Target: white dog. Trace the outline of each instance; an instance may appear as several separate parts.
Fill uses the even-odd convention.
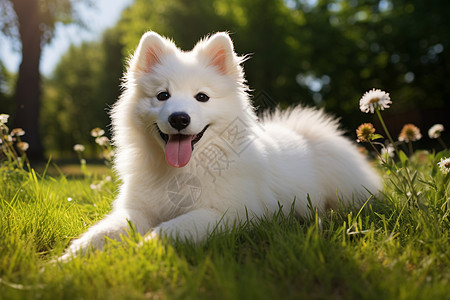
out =
[[[343,136],[336,121],[319,111],[297,107],[284,112],[278,111],[258,121],[250,102],[241,65],[243,58],[236,55],[230,37],[225,33],[219,33],[199,42],[191,52],[183,52],[172,42],[151,31],[144,34],[134,55],[130,60],[126,76],[125,90],[111,112],[116,150],[115,167],[122,181],[119,196],[115,201],[112,212],[70,245],[63,259],[90,246],[101,248],[106,237],[117,239],[128,230],[128,220],[132,223],[139,233],[150,239],[163,235],[196,241],[204,240],[214,228],[225,224],[273,213],[281,208],[287,214],[294,203],[295,212],[302,217],[308,213],[308,196],[314,207],[320,211],[337,206],[338,202],[360,206],[381,188],[380,179],[353,144]]]

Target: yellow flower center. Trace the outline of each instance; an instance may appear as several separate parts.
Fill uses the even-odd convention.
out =
[[[405,133],[408,138],[413,138],[416,134],[414,130],[415,129],[409,128],[408,129]]]
[[[372,134],[372,129],[369,127],[364,127],[363,129],[362,127],[361,134],[361,135],[367,137],[371,134]]]
[[[375,97],[371,99],[370,99],[369,103],[377,103],[381,100],[380,99],[379,97]]]
[[[363,123],[365,124],[361,124],[356,131],[358,139],[363,142],[367,141],[370,137],[375,131],[375,129],[372,124],[368,123]]]

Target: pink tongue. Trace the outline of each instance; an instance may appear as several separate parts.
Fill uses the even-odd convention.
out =
[[[193,135],[187,135],[175,134],[173,135],[169,135],[169,139],[165,148],[165,154],[166,160],[168,164],[174,167],[183,167],[189,162],[191,155],[192,151],[192,147],[191,142],[194,137]]]

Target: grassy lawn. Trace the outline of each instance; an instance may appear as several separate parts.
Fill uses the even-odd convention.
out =
[[[417,152],[395,176],[388,167],[380,168],[385,180],[385,196],[370,203],[360,212],[341,209],[319,217],[312,211],[310,218],[303,219],[277,214],[258,221],[254,220],[237,226],[226,233],[217,232],[201,245],[195,245],[188,242],[162,240],[139,245],[142,238],[133,232],[122,242],[111,241],[103,252],[94,251],[65,263],[51,262],[60,255],[71,239],[79,235],[109,211],[117,186],[114,180],[104,180],[106,174],[69,179],[62,176],[40,176],[35,173],[3,167],[0,171],[0,299],[255,299],[449,299],[450,275],[449,235],[450,231],[450,174],[444,175],[437,166],[438,159],[450,156],[449,151],[436,154]],[[407,176],[412,182],[416,196],[408,192]]]

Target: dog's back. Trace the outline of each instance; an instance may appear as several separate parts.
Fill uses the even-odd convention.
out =
[[[376,194],[381,188],[381,182],[379,177],[353,143],[343,135],[343,131],[339,129],[339,125],[337,120],[318,110],[307,108],[296,107],[285,111],[277,110],[273,113],[265,116],[262,121],[264,130],[270,137],[271,142],[266,143],[267,153],[271,153],[269,160],[273,169],[275,183],[272,187],[277,190],[277,194],[284,194],[285,197],[290,195],[299,198],[304,198],[308,194],[314,206],[321,210],[330,207],[336,207],[339,199],[344,204],[352,204],[359,206],[371,197],[369,191]],[[298,212],[302,214],[307,208],[307,199],[297,199],[296,206]],[[274,173],[289,174],[281,178]]]

